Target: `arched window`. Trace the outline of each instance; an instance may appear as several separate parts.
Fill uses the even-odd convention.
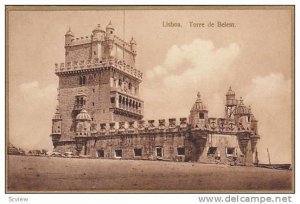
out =
[[[126,106],[128,106],[128,98],[126,98]]]
[[[118,85],[121,86],[122,86],[122,80],[120,78],[119,81]]]
[[[82,83],[82,76],[80,76],[79,79],[79,84],[81,87]]]
[[[86,76],[83,76],[82,83],[82,85],[85,85],[86,83]]]
[[[124,106],[125,104],[125,98],[123,96],[123,101],[122,102]]]
[[[119,96],[119,103],[122,103],[122,96]]]
[[[111,97],[111,103],[115,103],[115,97]]]
[[[199,113],[199,117],[200,119],[204,119],[205,118],[204,113],[200,112],[202,113]]]
[[[79,79],[79,85],[81,86],[86,84],[86,76],[80,76]]]
[[[130,98],[129,103],[129,107],[131,107],[132,101]]]

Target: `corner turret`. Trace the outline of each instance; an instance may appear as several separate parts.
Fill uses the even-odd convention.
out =
[[[92,31],[92,41],[102,41],[104,40],[105,32],[101,27],[99,23],[96,28]]]
[[[52,121],[52,135],[51,133],[52,140],[54,147],[58,144],[57,143],[61,137],[62,118],[61,115],[59,111],[59,107],[57,106],[55,115],[53,116]]]
[[[203,102],[201,98],[200,92],[198,92],[196,101],[192,108],[190,112],[190,116],[189,117],[190,123],[192,127],[197,128],[204,127],[207,122],[208,118],[208,111],[206,106]]]
[[[114,38],[114,32],[115,30],[113,26],[112,25],[111,20],[108,25],[106,27],[106,37],[111,40]]]
[[[65,46],[71,46],[72,42],[74,39],[74,35],[72,31],[71,32],[71,28],[68,28],[70,29],[66,32],[65,37]]]

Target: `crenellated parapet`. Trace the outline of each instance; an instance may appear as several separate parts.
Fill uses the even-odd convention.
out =
[[[169,119],[149,120],[144,120],[125,122],[119,122],[101,123],[99,127],[95,124],[91,126],[95,126],[92,136],[114,135],[123,134],[135,134],[169,132],[175,132],[188,131],[209,134],[216,134],[239,135],[243,135],[243,134],[255,136],[255,130],[251,130],[251,122],[249,122],[248,126],[245,130],[245,127],[234,120],[227,120],[224,118],[208,118],[208,122],[204,123],[201,125],[195,127],[189,124],[187,118],[180,118],[179,121],[174,118]]]
[[[126,63],[122,60],[120,60],[116,58],[111,57],[108,59],[100,59],[98,58],[85,60],[69,62],[65,64],[66,63],[55,64],[55,71],[56,75],[61,75],[74,72],[74,73],[78,72],[89,71],[96,69],[103,69],[111,67],[124,72],[134,77],[139,80],[142,80],[143,75],[142,72]]]
[[[125,49],[126,51],[131,52],[132,52],[131,46],[130,43],[129,43],[125,41],[119,37],[115,35],[114,38],[114,43],[119,46]]]
[[[68,46],[74,46],[86,44],[91,43],[92,39],[90,36],[85,36],[81,37],[77,37],[72,40],[70,45]]]
[[[144,133],[155,132],[173,132],[187,130],[188,128],[187,118],[180,118],[180,122],[177,122],[175,118],[171,118],[167,120],[163,119],[157,121],[153,120],[146,120],[148,121],[142,120],[137,121],[121,122],[100,123],[100,127],[96,129],[96,130],[92,132],[92,136],[110,135],[127,134],[140,133],[140,134]],[[95,123],[94,125],[92,124],[93,127],[95,127]]]

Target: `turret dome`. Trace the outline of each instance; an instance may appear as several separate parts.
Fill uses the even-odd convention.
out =
[[[74,37],[73,31],[72,33],[70,26],[69,29],[66,33],[65,36],[73,36]]]
[[[233,95],[235,95],[235,93],[231,88],[231,87],[230,85],[228,92],[227,91],[226,96]]]
[[[235,114],[246,115],[251,114],[251,109],[248,108],[244,105],[242,97],[240,98],[240,102],[239,104],[235,110]]]
[[[90,115],[88,113],[85,109],[82,109],[80,113],[76,116],[76,120],[89,120],[90,122],[91,118]]]
[[[207,111],[207,107],[206,106],[203,102],[201,98],[200,92],[198,92],[196,101],[191,110],[192,111]]]
[[[103,31],[100,25],[101,24],[97,24],[97,27],[92,31],[93,33],[104,32],[104,29]]]

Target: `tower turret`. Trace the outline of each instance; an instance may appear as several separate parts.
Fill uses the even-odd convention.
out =
[[[84,137],[92,135],[91,134],[91,118],[87,111],[84,109],[82,109],[78,115],[76,117],[76,136],[80,136]]]
[[[105,32],[101,27],[99,23],[96,28],[92,31],[92,40],[95,41],[102,41],[104,40]]]
[[[112,25],[111,20],[108,25],[106,27],[106,37],[111,40],[112,40],[114,36],[114,32],[115,30],[113,26]]]
[[[235,98],[235,93],[232,89],[230,85],[228,92],[226,94],[226,105],[229,106],[236,106],[237,104],[237,100]]]
[[[74,35],[72,31],[71,32],[71,28],[68,28],[70,29],[66,32],[65,37],[65,46],[71,46],[72,42],[74,39]]]
[[[59,107],[57,106],[55,115],[53,116],[52,121],[52,134],[51,134],[53,145],[56,146],[56,144],[59,140],[61,137],[62,118],[60,113],[59,111]]]
[[[228,119],[233,119],[233,114],[235,109],[237,105],[237,100],[235,98],[235,93],[232,89],[230,85],[228,92],[226,94],[226,98],[225,113],[225,117]]]
[[[201,98],[200,92],[198,92],[196,101],[191,110],[190,113],[189,120],[190,118],[190,125],[191,123],[192,127],[197,128],[204,127],[207,122],[208,118],[208,111],[206,106],[203,102]]]
[[[234,117],[236,121],[237,121],[239,125],[241,130],[250,130],[251,112],[251,110],[244,105],[242,97],[240,97],[240,99],[239,103],[234,112]]]

